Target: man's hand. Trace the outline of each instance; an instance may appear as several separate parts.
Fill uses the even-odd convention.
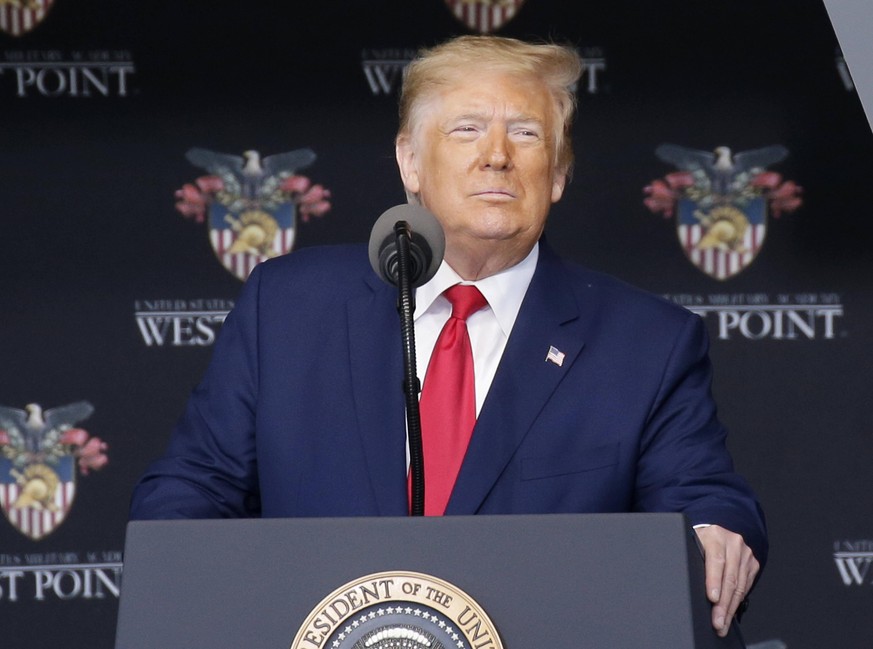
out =
[[[740,535],[729,531],[717,525],[706,526],[695,530],[704,549],[706,590],[708,599],[713,603],[712,616],[712,624],[720,638],[726,636],[732,619],[742,601],[748,593],[760,568],[759,563]]]

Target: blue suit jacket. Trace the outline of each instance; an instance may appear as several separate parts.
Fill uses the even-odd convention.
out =
[[[685,512],[691,523],[715,523],[742,534],[763,565],[767,547],[763,518],[752,491],[733,469],[711,395],[707,340],[701,320],[690,312],[603,275],[563,262],[542,244],[539,263],[478,420],[446,514],[475,514],[658,511]],[[152,465],[133,494],[133,518],[403,515],[407,514],[405,416],[396,289],[381,282],[369,267],[364,245],[303,249],[257,266],[223,328],[211,364],[174,432],[166,455]],[[545,360],[551,345],[565,354],[562,366]]]

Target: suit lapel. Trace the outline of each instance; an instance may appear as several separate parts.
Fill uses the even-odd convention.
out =
[[[447,510],[446,514],[473,514],[478,510],[537,417],[577,357],[583,346],[582,325],[576,298],[569,286],[569,278],[560,261],[545,245],[541,245],[540,259],[477,423]],[[551,346],[564,355],[560,364],[546,360]]]
[[[348,301],[350,363],[354,406],[358,421],[358,427],[367,465],[365,469],[372,486],[379,515],[404,515],[408,512],[406,485],[405,407],[402,389],[402,351],[399,320],[396,308],[396,290],[382,282],[374,275],[366,279],[369,289],[366,295]]]

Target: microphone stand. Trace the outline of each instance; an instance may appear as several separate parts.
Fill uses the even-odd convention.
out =
[[[409,245],[410,236],[409,227],[406,221],[397,221],[394,228],[398,254],[398,303],[397,307],[401,322],[401,331],[404,361],[404,375],[403,388],[405,396],[410,457],[410,479],[411,485],[410,516],[424,516],[424,465],[419,404],[420,383],[417,376],[413,315],[415,306],[412,288],[412,261]]]

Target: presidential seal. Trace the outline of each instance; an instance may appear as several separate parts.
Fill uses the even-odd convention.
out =
[[[450,583],[422,573],[392,571],[368,575],[339,587],[317,605],[299,629],[290,649],[502,649],[502,644],[492,622],[481,608],[471,597]]]

